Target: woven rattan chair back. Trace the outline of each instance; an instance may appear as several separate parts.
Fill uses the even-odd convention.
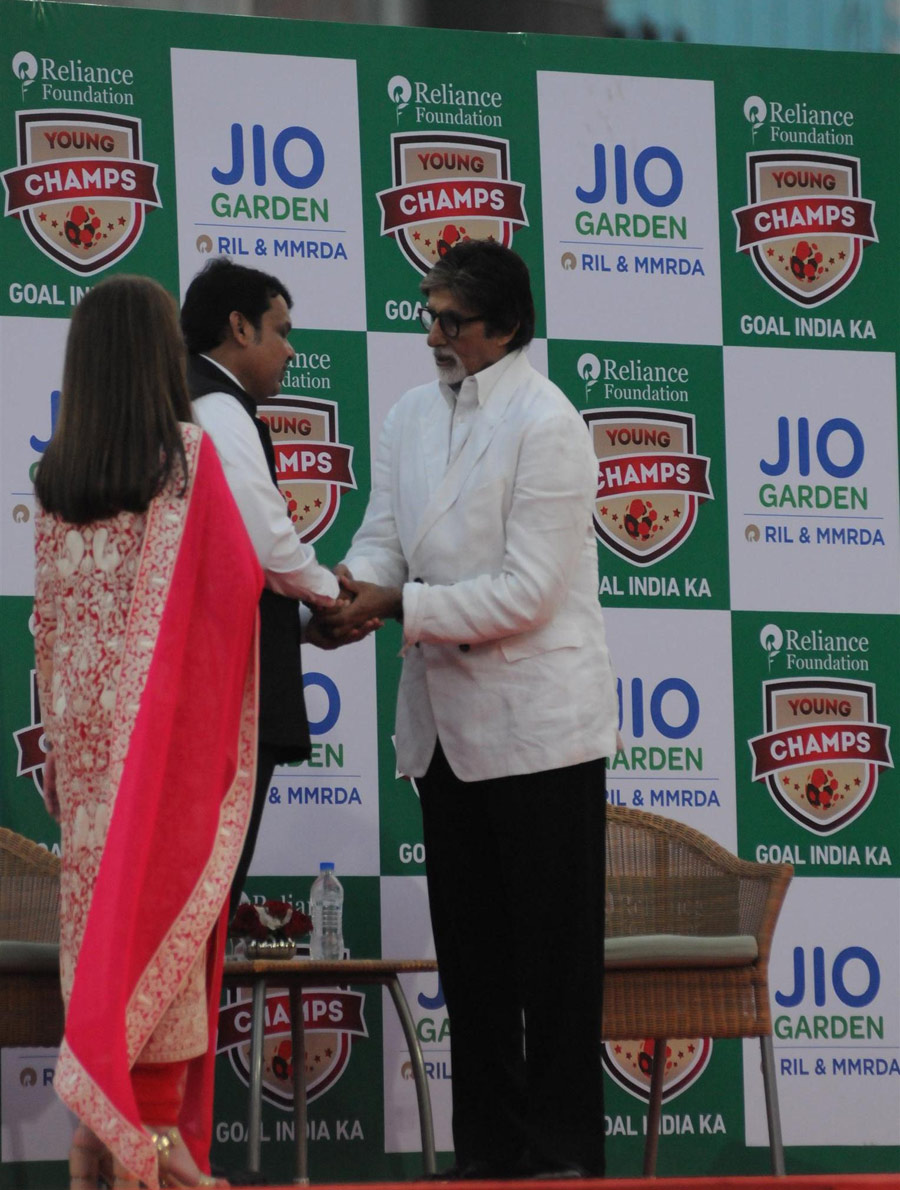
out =
[[[59,944],[59,897],[60,861],[56,856],[32,841],[5,828],[0,828],[0,946],[4,954],[0,976],[0,1046],[54,1046],[59,1044],[63,1029],[63,1013],[58,970],[34,969],[28,959],[27,948],[13,945],[18,943],[55,945]],[[42,967],[46,968],[46,954],[42,954]]]
[[[651,951],[641,965],[618,969],[606,963],[603,1010],[603,1040],[654,1040],[654,1054],[665,1054],[667,1039],[760,1037],[773,1172],[784,1172],[775,1083],[768,970],[774,928],[793,873],[790,865],[760,864],[740,859],[699,831],[656,814],[627,807],[609,806],[607,812],[606,938],[646,937]],[[676,935],[690,947],[690,938],[755,938],[756,960],[720,964],[676,965],[653,959],[652,939],[661,935]],[[652,1082],[644,1169],[645,1177],[654,1174],[663,1079],[661,1063]]]

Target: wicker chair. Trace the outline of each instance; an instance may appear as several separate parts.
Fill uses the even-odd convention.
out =
[[[0,828],[0,1046],[58,1046],[63,1033],[63,1011],[59,975],[59,894],[60,862],[57,857],[35,843],[5,828]]]
[[[697,830],[647,811],[611,806],[607,808],[607,863],[605,973],[602,1035],[604,1040],[654,1040],[653,1055],[665,1055],[668,1038],[760,1038],[772,1167],[776,1177],[785,1173],[776,1086],[768,985],[768,968],[773,932],[793,871],[790,865],[762,864],[741,860]],[[665,1061],[652,1061],[643,1173],[647,1178],[655,1174]]]

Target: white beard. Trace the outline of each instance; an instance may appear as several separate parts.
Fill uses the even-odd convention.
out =
[[[449,385],[461,384],[468,374],[464,365],[453,351],[448,346],[433,351],[439,380]]]

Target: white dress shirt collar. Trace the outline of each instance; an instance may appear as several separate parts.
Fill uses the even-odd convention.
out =
[[[245,388],[233,373],[222,364],[205,353],[199,353],[201,357],[219,370],[245,393]]]
[[[441,381],[438,387],[452,410],[456,404],[459,396],[464,393],[467,399],[464,403],[471,403],[483,406],[500,379],[512,363],[522,353],[520,348],[508,353],[495,363],[466,377],[460,386],[451,386]]]

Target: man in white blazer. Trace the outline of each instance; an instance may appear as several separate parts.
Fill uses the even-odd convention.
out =
[[[355,602],[323,614],[338,640],[374,617],[402,619],[404,660],[397,707],[396,740],[399,770],[416,781],[422,805],[428,887],[436,953],[450,1021],[456,1178],[602,1175],[604,1126],[600,1053],[603,914],[605,759],[616,751],[617,699],[597,593],[599,559],[591,520],[598,468],[586,426],[563,392],[532,368],[523,350],[534,335],[534,310],[527,268],[514,252],[488,240],[455,245],[421,282],[427,303],[421,313],[439,379],[407,392],[388,414],[377,452],[369,507],[345,560],[343,583]]]

